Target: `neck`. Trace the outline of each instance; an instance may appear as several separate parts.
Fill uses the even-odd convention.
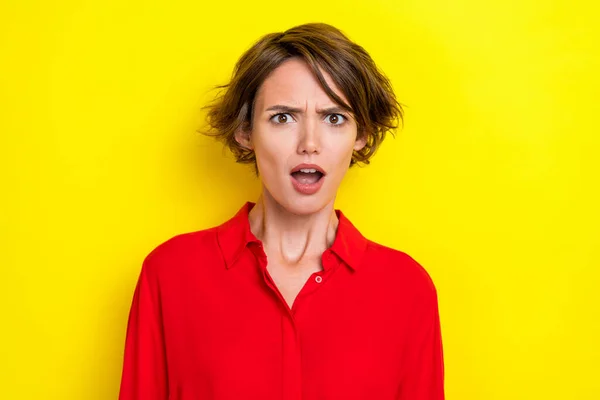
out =
[[[265,249],[270,258],[275,257],[278,262],[288,265],[299,265],[316,261],[320,263],[321,254],[331,246],[335,238],[338,224],[338,219],[334,209],[334,199],[322,209],[314,213],[303,215],[293,214],[278,203],[267,193],[262,193],[249,215],[250,228],[253,234],[262,241]]]

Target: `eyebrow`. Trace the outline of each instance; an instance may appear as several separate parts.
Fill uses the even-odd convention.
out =
[[[264,111],[278,111],[283,112],[300,114],[304,112],[303,110],[299,108],[282,105],[273,105]],[[348,112],[344,108],[337,106],[327,107],[327,108],[318,109],[315,111],[319,114],[324,114],[339,113]]]

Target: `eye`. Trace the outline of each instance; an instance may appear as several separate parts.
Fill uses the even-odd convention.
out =
[[[343,124],[346,119],[343,115],[339,114],[330,114],[325,117],[326,122],[333,125],[339,125]]]
[[[274,115],[269,119],[273,122],[277,124],[286,124],[292,122],[293,122],[293,117],[288,113],[279,113]]]

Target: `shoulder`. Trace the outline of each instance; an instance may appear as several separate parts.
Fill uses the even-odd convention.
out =
[[[364,262],[367,264],[369,269],[385,277],[387,282],[397,287],[400,286],[411,293],[437,297],[435,284],[425,267],[410,255],[403,251],[392,248],[370,240],[368,240],[366,250]]]
[[[174,235],[156,245],[145,257],[143,263],[143,268],[147,273],[156,274],[161,274],[188,266],[197,265],[204,260],[212,258],[220,254],[216,235],[217,227],[213,227],[207,229],[185,232]]]

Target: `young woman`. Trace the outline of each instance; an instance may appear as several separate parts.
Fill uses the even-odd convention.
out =
[[[334,27],[324,24],[308,24],[264,36],[238,60],[231,82],[209,110],[209,124],[240,161],[254,164],[263,189],[258,201],[245,203],[233,218],[214,228],[178,235],[157,246],[144,260],[129,316],[120,394],[120,400],[206,400],[210,399],[315,400],[319,399],[436,400],[444,399],[444,371],[436,289],[426,271],[408,255],[366,239],[334,204],[337,190],[349,167],[358,162],[367,163],[388,130],[394,129],[402,114],[389,82],[362,47],[355,44]]]

